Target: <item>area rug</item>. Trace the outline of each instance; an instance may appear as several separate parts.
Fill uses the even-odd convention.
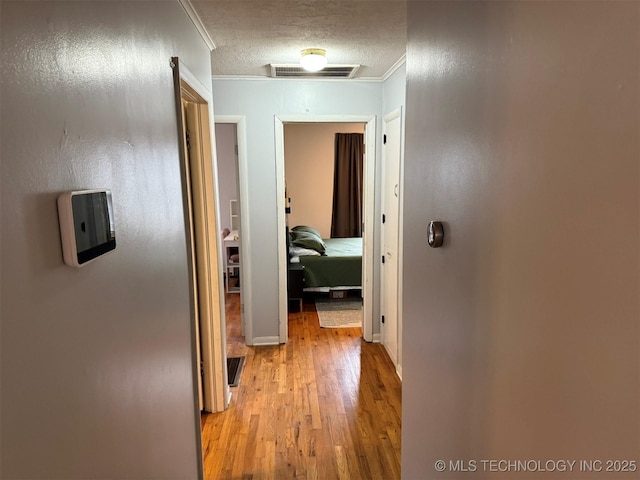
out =
[[[362,312],[362,300],[358,298],[337,299],[315,298],[315,304],[319,319],[321,328],[348,328],[361,327],[363,315]]]

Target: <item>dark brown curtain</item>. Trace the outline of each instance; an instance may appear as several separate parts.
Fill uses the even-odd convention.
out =
[[[356,133],[341,134],[337,133],[335,139],[335,160],[333,201],[331,238],[362,237],[362,213],[363,177],[364,135]]]

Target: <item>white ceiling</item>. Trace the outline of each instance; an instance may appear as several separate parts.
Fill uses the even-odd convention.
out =
[[[361,64],[355,78],[380,78],[404,56],[406,48],[406,0],[190,0],[216,46],[212,53],[213,75],[239,76],[270,76],[269,64],[298,64],[301,49],[308,48],[325,48],[329,64]]]

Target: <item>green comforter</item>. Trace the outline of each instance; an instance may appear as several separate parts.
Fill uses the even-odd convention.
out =
[[[362,286],[362,238],[333,238],[324,240],[327,246],[326,256],[300,256],[300,262],[304,267],[305,287],[328,287],[351,286]]]

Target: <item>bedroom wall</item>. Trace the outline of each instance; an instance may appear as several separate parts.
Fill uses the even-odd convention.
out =
[[[227,227],[231,230],[230,209],[230,199],[239,200],[238,191],[238,180],[236,148],[236,124],[215,123],[215,129],[216,147],[219,183],[219,203],[221,224],[220,225],[221,229]]]
[[[0,3],[2,73],[1,82],[1,311],[1,478],[28,478],[195,479],[199,473],[199,417],[195,408],[187,263],[171,58],[177,54],[203,84],[210,85],[210,52],[177,1],[127,1],[107,2],[45,1]],[[117,250],[78,270],[63,264],[56,200],[61,191],[109,187],[113,194],[117,240]]]
[[[285,177],[288,195],[291,199],[292,212],[288,216],[288,222],[290,227],[298,225],[309,225],[318,229],[324,238],[330,238],[332,214],[335,153],[335,133],[364,133],[364,124],[353,124],[317,123],[315,124],[284,124],[285,172]]]
[[[249,232],[243,232],[250,239],[251,283],[252,297],[253,339],[273,339],[278,337],[278,283],[275,138],[274,115],[377,115],[377,130],[380,131],[380,111],[382,104],[382,83],[352,81],[346,82],[278,79],[235,80],[213,78],[213,90],[216,115],[246,115],[247,137],[249,212]],[[375,216],[379,216],[379,200],[377,200]],[[379,332],[379,324],[374,323],[374,333]],[[378,283],[378,270],[374,274],[374,282]],[[374,244],[374,252],[379,252],[379,246]],[[379,225],[376,225],[376,239],[379,233]],[[373,313],[379,319],[379,310]],[[376,152],[381,151],[378,143]],[[212,56],[215,62],[215,51]]]
[[[640,4],[636,2],[428,2],[408,1],[407,119],[404,204],[404,355],[402,473],[405,478],[539,478],[529,471],[485,472],[480,460],[638,459],[640,414],[638,349],[640,312],[640,167]],[[612,477],[633,478],[637,473],[580,472],[578,464],[573,472],[540,474],[554,478],[583,479]],[[445,245],[438,250],[427,247],[426,226],[431,219],[445,223]],[[477,472],[452,472],[449,460],[467,462],[477,460]],[[435,460],[444,460],[445,472],[437,473]]]

